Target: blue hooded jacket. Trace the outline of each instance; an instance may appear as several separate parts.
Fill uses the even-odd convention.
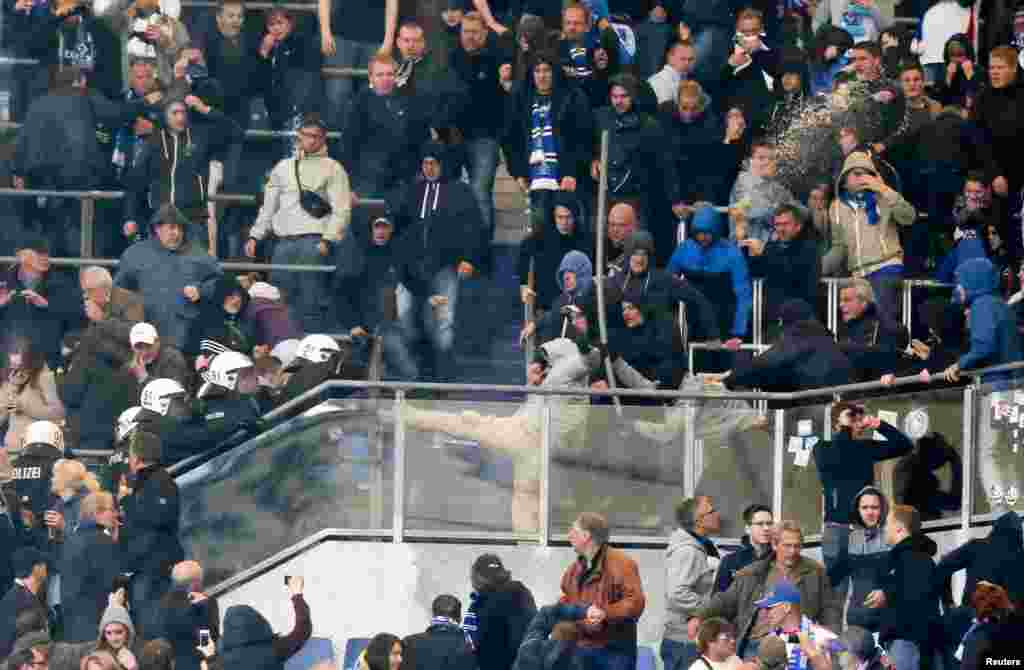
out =
[[[712,207],[703,207],[695,213],[691,222],[689,238],[678,247],[669,261],[668,268],[671,273],[683,275],[706,295],[713,304],[735,304],[735,309],[730,332],[733,337],[743,337],[747,334],[752,306],[753,291],[746,260],[736,245],[723,238],[723,234],[726,229],[724,217]],[[694,237],[699,233],[709,233],[714,240],[706,249]],[[731,280],[731,296],[724,282]]]
[[[959,359],[958,364],[961,370],[1011,363],[1021,360],[1021,349],[1016,330],[1015,320],[1010,309],[998,295],[998,275],[992,263],[987,258],[973,258],[962,263],[956,270],[956,280],[958,288],[963,290],[963,302],[970,310],[968,325],[970,332],[970,350]],[[983,377],[983,382],[1009,379],[1012,375],[1004,372]]]
[[[564,319],[560,309],[569,305],[576,305],[582,307],[590,300],[594,271],[592,263],[587,255],[577,250],[572,250],[565,254],[560,263],[556,276],[556,280],[560,293],[558,297],[537,324],[538,333],[541,338],[541,342],[560,337]],[[564,276],[565,272],[574,272],[576,277],[576,288],[572,291],[566,291],[564,285]]]

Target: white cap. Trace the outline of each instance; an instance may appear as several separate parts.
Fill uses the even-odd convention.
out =
[[[143,322],[139,322],[133,326],[130,332],[130,342],[133,347],[139,343],[144,343],[150,345],[154,344],[158,338],[158,334],[156,328],[151,324]]]
[[[278,288],[266,282],[256,282],[249,288],[249,297],[256,299],[266,299],[275,301],[279,301],[281,298],[280,292]]]

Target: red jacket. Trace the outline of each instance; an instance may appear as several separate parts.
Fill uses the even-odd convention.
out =
[[[560,602],[577,605],[594,605],[606,612],[606,620],[596,627],[581,621],[577,623],[580,635],[579,645],[586,647],[618,647],[635,655],[637,640],[637,623],[645,608],[645,596],[636,562],[621,550],[605,545],[599,551],[593,562],[593,568],[588,572],[587,560],[582,556],[566,570],[562,577]]]

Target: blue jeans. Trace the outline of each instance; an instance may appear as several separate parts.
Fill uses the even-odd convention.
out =
[[[490,242],[493,238],[495,222],[494,197],[493,193],[497,168],[499,160],[499,145],[496,139],[490,138],[479,138],[465,141],[465,148],[468,159],[467,170],[469,177],[469,183],[480,208],[485,229],[490,234],[485,238]]]
[[[663,639],[660,648],[660,654],[663,664],[663,670],[687,670],[700,654],[695,643],[691,642],[681,642],[668,639]]]
[[[871,285],[875,295],[876,308],[889,318],[891,323],[901,323],[903,269],[899,266],[893,266],[884,268],[865,277]]]
[[[635,670],[636,662],[636,653],[630,654],[621,651],[604,648],[591,648],[577,647],[576,656],[580,663],[579,667],[583,670]]]
[[[832,570],[840,555],[848,549],[849,543],[850,529],[849,525],[826,522],[823,529],[822,540],[822,553],[823,561],[827,570]],[[841,594],[845,596],[848,580],[844,579],[841,584],[831,585]]]
[[[895,670],[919,670],[921,663],[921,657],[920,650],[916,642],[906,640],[899,639],[892,640],[887,644],[886,649],[895,666]]]
[[[407,343],[416,341],[421,324],[424,333],[431,343],[438,361],[434,375],[438,381],[445,381],[451,370],[441,370],[446,367],[454,344],[455,321],[458,299],[459,279],[452,268],[444,268],[435,275],[426,296],[414,296],[406,287],[399,285],[397,296],[398,318]],[[447,304],[439,307],[431,306],[428,297],[436,295],[447,298]]]
[[[385,380],[414,381],[419,378],[419,367],[410,350],[409,341],[402,327],[397,324],[391,323],[381,326],[382,348],[386,369]]]
[[[281,290],[284,301],[289,307],[293,318],[302,328],[305,333],[315,333],[324,332],[324,324],[323,303],[326,296],[324,281],[324,273],[315,272],[273,271],[272,282]],[[319,254],[320,235],[302,235],[302,236],[280,238],[276,241],[272,257],[272,263],[277,264],[310,265],[323,265],[327,259]]]
[[[324,89],[326,101],[324,108],[324,120],[328,127],[343,132],[351,98],[354,92],[356,79],[352,77],[325,77]],[[362,68],[367,66],[381,44],[359,42],[343,39],[335,35],[336,52],[334,56],[325,57],[324,66],[335,67]]]

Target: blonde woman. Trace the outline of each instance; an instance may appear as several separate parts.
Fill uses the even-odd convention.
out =
[[[56,505],[62,517],[63,528],[73,532],[78,523],[80,508],[83,499],[90,494],[101,490],[101,486],[95,475],[89,472],[81,462],[67,459],[60,459],[54,463],[51,481],[51,492],[61,500]]]
[[[28,340],[17,340],[8,356],[8,366],[0,392],[0,424],[6,422],[7,430],[4,445],[12,458],[22,449],[22,439],[28,426],[35,421],[47,420],[59,423],[65,416],[64,408],[57,392],[54,376],[46,364],[44,355],[34,350]]]

